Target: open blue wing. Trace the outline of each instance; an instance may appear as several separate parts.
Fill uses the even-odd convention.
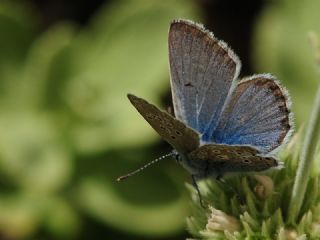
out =
[[[217,143],[235,145],[250,145],[255,147],[263,153],[267,153],[275,149],[283,143],[288,137],[292,129],[292,125],[290,113],[290,101],[286,92],[275,80],[271,75],[262,74],[253,76],[240,82],[234,90],[223,111],[220,117],[218,125],[216,129],[211,135],[211,141]]]
[[[213,34],[206,30],[200,25],[191,22],[186,20],[179,20],[171,23],[169,34],[169,55],[171,75],[171,85],[175,117],[187,125],[201,133],[209,132],[214,130],[218,124],[217,120],[220,115],[233,81],[237,79],[241,64],[237,57],[225,43],[216,39]]]

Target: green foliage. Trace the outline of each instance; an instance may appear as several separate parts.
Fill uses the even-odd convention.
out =
[[[267,175],[272,180],[274,187],[267,197],[262,197],[257,189],[260,183],[253,175],[233,177],[226,179],[227,184],[233,187],[239,195],[240,199],[238,199],[234,192],[230,191],[225,186],[213,180],[209,180],[201,184],[204,200],[211,206],[222,211],[225,215],[214,214],[210,208],[204,209],[200,206],[197,194],[193,188],[189,187],[193,197],[193,215],[187,219],[188,231],[195,237],[199,239],[226,239],[230,240],[241,239],[277,239],[281,240],[296,239],[319,239],[319,210],[320,208],[319,175],[308,178],[307,194],[299,215],[297,221],[292,222],[289,217],[291,210],[288,203],[293,189],[295,174],[297,166],[292,160],[296,147],[301,142],[296,140],[282,157],[285,164],[285,168],[279,171],[273,171]],[[231,216],[237,224],[237,230],[231,231],[233,229],[229,219]],[[210,221],[213,221],[215,227],[210,227]]]
[[[159,156],[161,152],[148,152],[146,144],[155,142],[155,135],[139,117],[125,97],[129,91],[145,97],[155,102],[159,102],[159,97],[168,87],[167,29],[171,20],[178,17],[192,18],[197,14],[192,2],[179,0],[171,1],[143,1],[123,0],[113,2],[100,10],[85,28],[80,29],[72,23],[62,22],[40,33],[35,13],[20,1],[1,1],[0,6],[0,150],[0,235],[12,239],[20,239],[31,238],[41,231],[51,234],[57,238],[68,239],[75,237],[83,226],[81,216],[86,215],[110,227],[140,235],[158,236],[173,234],[183,229],[187,197],[178,182],[174,172],[165,166],[127,183],[116,184],[115,179],[120,175],[146,161]],[[149,181],[151,173],[154,179]],[[158,222],[153,221],[156,215]]]

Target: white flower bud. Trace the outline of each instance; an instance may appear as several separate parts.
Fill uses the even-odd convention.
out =
[[[262,199],[266,199],[268,197],[273,193],[274,189],[274,185],[273,181],[270,177],[263,175],[254,175],[255,179],[257,180],[257,184],[254,189],[254,190],[258,196]]]
[[[232,233],[240,231],[241,227],[240,226],[240,221],[236,218],[232,216],[230,216],[225,213],[210,206],[211,214],[208,220],[208,222],[206,226],[206,229],[210,231],[224,231],[226,230]]]

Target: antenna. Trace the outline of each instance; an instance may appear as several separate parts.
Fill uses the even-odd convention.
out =
[[[148,163],[134,171],[125,175],[118,177],[117,180],[119,182],[128,178],[129,177],[130,177],[138,173],[151,165],[160,161],[161,160],[165,159],[167,157],[175,155],[175,152],[171,152],[171,153],[164,155]]]

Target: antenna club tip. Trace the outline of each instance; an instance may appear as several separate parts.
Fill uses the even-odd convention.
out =
[[[116,181],[119,182],[127,178],[127,176],[121,176],[117,178]]]

